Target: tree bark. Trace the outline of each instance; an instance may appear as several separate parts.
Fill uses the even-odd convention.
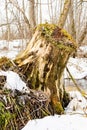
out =
[[[35,13],[35,5],[33,4],[35,4],[34,0],[27,1],[30,3],[28,3],[29,5],[28,4],[29,8],[28,6],[29,10],[29,15],[30,27],[33,28],[36,26]]]
[[[82,31],[82,32],[78,40],[78,44],[80,47],[85,38],[87,34],[87,28],[86,30],[87,26],[87,22],[83,30]]]
[[[71,36],[75,39],[76,39],[76,34],[75,23],[74,18],[73,5],[73,1],[71,0],[71,5],[69,11],[70,24],[69,27]]]
[[[60,17],[58,21],[58,26],[61,28],[63,28],[64,25],[68,14],[69,9],[71,2],[71,0],[65,0],[65,1],[64,5],[63,10],[60,15]]]
[[[16,63],[21,67],[21,70],[26,77],[30,88],[38,90],[42,90],[46,92],[50,97],[50,103],[52,104],[53,108],[56,113],[62,113],[63,111],[63,107],[62,105],[64,93],[63,84],[61,84],[61,79],[63,75],[63,72],[68,60],[71,53],[76,49],[76,45],[72,38],[65,30],[61,29],[56,25],[46,24],[48,23],[40,25],[36,28],[36,30],[33,36],[25,51],[20,54],[16,59]]]

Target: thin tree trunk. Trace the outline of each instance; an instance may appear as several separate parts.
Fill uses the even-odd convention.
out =
[[[61,28],[63,28],[64,24],[65,24],[68,13],[70,7],[71,1],[72,0],[65,0],[65,1],[64,5],[63,10],[60,15],[58,22],[58,26]]]
[[[69,11],[70,24],[69,29],[70,29],[70,33],[74,39],[76,39],[76,35],[75,24],[73,11],[73,1],[71,0],[71,5]]]
[[[79,47],[81,45],[87,34],[87,22],[86,25],[82,31],[81,35],[79,36],[78,43]]]
[[[7,6],[8,6],[7,0],[4,2],[6,2],[5,5],[6,11],[6,15],[7,27],[7,36],[8,48],[9,46],[10,34],[10,26],[8,18],[8,10]]]
[[[35,5],[34,0],[30,0],[29,3],[29,19],[31,28],[34,28],[36,26],[35,13],[35,7],[34,3]]]

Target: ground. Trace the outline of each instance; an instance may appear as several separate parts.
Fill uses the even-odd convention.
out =
[[[87,110],[87,102],[85,98],[79,93],[75,90],[77,90],[73,83],[73,82],[70,81],[69,77],[67,77],[66,71],[65,73],[65,80],[67,80],[67,82],[65,82],[66,88],[66,90],[72,92],[71,97],[71,101],[65,110],[65,114],[60,116],[60,115],[49,116],[42,119],[38,119],[27,122],[29,123],[21,130],[28,130],[26,129],[33,130],[65,130],[63,129],[71,130],[75,130],[79,129],[80,130],[87,129]],[[67,65],[74,78],[76,79],[77,84],[79,84],[79,86],[87,92],[86,84],[87,82],[87,59],[85,58],[83,58],[82,51],[85,53],[86,48],[86,45],[85,47],[80,47],[80,53],[78,53],[78,58],[70,58],[70,59]],[[7,48],[7,44],[1,44],[6,42],[5,41],[1,41],[0,44],[2,45],[0,51],[1,51],[0,55],[3,56],[8,56],[10,58],[15,58],[15,57],[19,52],[21,50],[20,46],[23,44],[20,45],[19,42],[16,41],[16,45],[14,40],[14,43],[13,40],[10,44],[9,48]],[[19,83],[21,80],[17,80],[17,74],[13,74],[13,72],[10,72],[9,75],[8,74],[8,72],[2,72],[3,74],[8,76],[8,80],[8,82],[14,83],[12,85],[13,86],[17,88],[17,86],[15,86],[15,81],[16,81],[16,85],[21,84],[19,85],[23,87],[24,85],[26,89],[26,87],[25,83],[21,82],[22,83]],[[21,92],[22,88],[18,86],[18,88]],[[0,70],[0,74],[1,76],[1,71]],[[11,44],[12,42],[12,46]],[[18,79],[20,79],[19,77]],[[68,84],[68,88],[67,86]],[[13,75],[15,76],[12,76]],[[10,86],[11,87],[11,84]],[[78,124],[80,125],[77,125]],[[18,81],[18,83],[17,82]]]

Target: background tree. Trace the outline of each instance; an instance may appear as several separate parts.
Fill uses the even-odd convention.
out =
[[[58,21],[58,25],[60,28],[64,28],[63,27],[66,21],[69,9],[71,4],[71,0],[65,0],[63,11],[61,13]]]
[[[72,4],[71,0],[66,0],[61,2],[61,6],[60,17],[57,17],[58,20],[57,24],[52,24],[47,23],[38,25],[34,31],[34,34],[25,50],[20,54],[18,55],[14,61],[17,66],[19,72],[20,71],[25,77],[25,79],[28,85],[30,90],[43,91],[49,96],[49,100],[47,106],[48,110],[49,108],[49,104],[51,105],[53,113],[57,113],[59,114],[63,113],[64,109],[63,109],[66,104],[67,99],[67,95],[62,80],[64,69],[72,52],[76,50],[77,46],[75,42],[71,36],[63,29],[61,28],[67,28],[71,23],[71,29],[69,30],[73,36],[74,37],[75,35],[76,41],[77,39],[78,33],[78,29],[77,27],[82,24],[82,20],[79,21],[80,17],[80,15],[78,15],[78,25],[76,24],[75,23],[76,17],[75,17],[77,12],[78,12],[77,7],[78,3],[77,5]],[[36,25],[35,11],[34,8],[36,4],[34,0],[29,2],[30,8],[33,16],[32,20],[29,12],[28,11],[28,16],[26,14],[24,1],[22,1],[22,6],[19,6],[19,4],[17,0],[11,1],[13,0],[9,0],[9,6],[13,6],[14,8],[13,7],[14,10],[11,10],[14,15],[13,15],[12,19],[16,16],[16,20],[15,18],[16,23],[18,23],[19,31],[23,29],[25,31],[26,29],[22,27],[26,24],[29,31],[33,30],[33,29]],[[52,2],[53,4],[53,0],[48,3],[42,3],[42,2],[38,0],[37,2],[38,6],[37,6],[41,11],[39,12],[42,12],[41,6],[44,4],[48,6],[49,3],[52,11],[52,16],[49,18],[53,18],[49,21],[53,22],[54,16],[54,12]],[[15,10],[18,11],[19,13],[20,14],[16,15],[15,14]],[[68,14],[72,12],[73,18],[74,19],[71,19],[71,15]],[[43,21],[43,12],[41,16],[41,21]],[[75,26],[75,28],[72,27],[73,23]],[[19,15],[20,19],[17,18]],[[76,33],[74,34],[74,29]],[[59,2],[61,1],[57,1],[55,2]],[[76,2],[78,1],[73,1]],[[76,13],[75,10],[77,11]],[[23,35],[22,38],[24,37]]]
[[[32,1],[23,0],[21,1],[17,0],[11,1],[13,0],[7,0],[8,6],[7,11],[8,9],[8,14],[11,15],[11,19],[12,20],[8,19],[8,23],[10,23],[10,32],[12,29],[12,27],[13,25],[16,30],[13,31],[16,32],[18,38],[18,34],[22,36],[23,37],[27,38],[31,37],[31,33],[32,27],[36,26],[36,24],[42,23],[45,21],[47,21],[51,23],[58,23],[58,20],[62,18],[60,17],[63,17],[62,26],[75,38],[78,43],[79,44],[83,43],[84,40],[79,41],[82,34],[84,38],[81,38],[86,40],[86,34],[85,29],[87,20],[87,16],[85,15],[87,11],[87,2],[79,0],[66,0],[66,2],[63,0],[54,0],[56,1],[48,0],[44,1],[40,0]],[[7,21],[5,24],[4,22],[1,24],[1,28],[5,28],[7,27],[3,26],[2,25],[6,25]],[[66,9],[63,10],[63,9],[64,5]],[[3,5],[6,1],[4,0]],[[61,15],[64,13],[66,15]],[[19,34],[22,32],[23,32],[23,34]],[[21,26],[17,25],[20,24]],[[22,30],[22,31],[19,30],[23,29]],[[2,11],[1,14],[2,16]],[[71,5],[70,3],[71,1]],[[47,14],[46,12],[47,10]],[[60,23],[62,22],[59,22]],[[31,29],[30,28],[31,26]]]

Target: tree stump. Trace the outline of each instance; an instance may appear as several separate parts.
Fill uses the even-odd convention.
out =
[[[25,75],[28,82],[30,88],[38,90],[42,90],[46,92],[50,97],[50,101],[49,102],[51,103],[54,110],[54,112],[59,114],[63,112],[63,108],[62,103],[64,95],[63,81],[62,81],[64,69],[70,56],[72,53],[72,52],[76,50],[77,46],[72,37],[64,30],[58,27],[57,25],[47,23],[45,24],[38,25],[32,38],[25,51],[18,55],[15,61],[21,69],[22,73]]]

